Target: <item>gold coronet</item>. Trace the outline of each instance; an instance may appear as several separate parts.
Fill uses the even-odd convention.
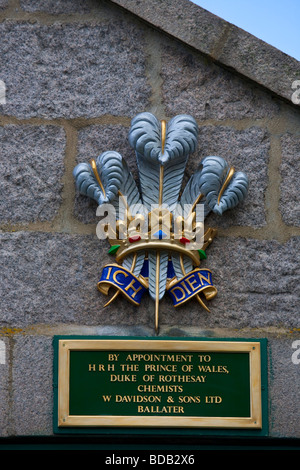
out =
[[[142,238],[139,240],[131,243],[128,238],[126,239],[109,239],[110,244],[111,246],[120,245],[120,246],[116,254],[116,262],[120,262],[126,257],[131,254],[140,251],[147,251],[151,250],[158,251],[162,251],[177,252],[185,256],[188,256],[193,262],[195,266],[200,266],[200,260],[199,249],[204,250],[205,251],[217,234],[217,229],[210,228],[205,232],[204,237],[203,244],[195,249],[189,249],[189,243],[183,244],[180,239],[174,238],[174,234],[170,233],[170,239],[164,239]],[[139,236],[139,231],[135,233]],[[189,242],[193,244],[193,241]]]

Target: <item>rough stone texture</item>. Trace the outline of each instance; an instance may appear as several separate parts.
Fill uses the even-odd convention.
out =
[[[121,125],[92,125],[80,130],[78,134],[78,148],[77,163],[87,162],[92,158],[96,158],[102,153],[106,151],[113,150],[121,154],[126,161],[134,177],[137,179],[137,169],[134,151],[133,151],[128,142],[128,134],[129,128]],[[100,220],[96,216],[97,203],[89,198],[79,194],[77,190],[74,206],[74,214],[82,223],[96,223]]]
[[[299,78],[300,63],[295,59],[239,28],[187,0],[152,0],[146,3],[139,0],[110,0],[114,3],[139,16],[146,21],[180,41],[190,46],[220,62],[232,70],[259,84],[292,103],[292,91],[291,86],[293,81]]]
[[[9,420],[10,416],[9,403],[9,392],[10,370],[9,343],[9,339],[2,336],[0,337],[1,343],[1,351],[4,344],[5,358],[4,356],[5,362],[1,361],[0,364],[0,436],[7,436],[9,432]]]
[[[8,3],[8,0],[0,0],[0,10],[1,10],[7,7]]]
[[[96,261],[96,250],[97,240],[92,240],[97,237],[82,237],[73,235],[19,232],[14,234],[3,234],[1,246],[2,258],[7,268],[2,279],[2,319],[8,324],[19,325],[28,325],[32,323],[52,323],[82,321],[89,321],[84,315],[90,310],[94,310],[88,300],[96,288],[97,279],[100,269],[100,260]],[[22,264],[19,257],[22,252]],[[87,250],[91,259],[87,258]],[[80,315],[80,319],[76,316]]]
[[[179,114],[190,114],[199,119],[226,119],[259,118],[273,116],[280,108],[272,97],[238,77],[216,65],[201,55],[197,55],[185,47],[165,46],[162,52],[162,69],[161,74],[163,81],[163,101],[168,116]]]
[[[300,238],[295,238],[282,245],[274,241],[262,241],[240,238],[216,238],[207,250],[207,259],[202,261],[201,266],[211,270],[214,284],[219,292],[213,300],[206,303],[210,309],[210,313],[206,312],[194,299],[181,307],[173,308],[167,295],[161,303],[160,312],[161,324],[167,325],[180,324],[185,326],[192,325],[204,328],[256,328],[273,326],[291,328],[297,328],[299,324],[299,264],[295,258],[295,254],[299,248]]]
[[[299,423],[300,381],[300,364],[293,363],[292,356],[297,350],[293,347],[295,336],[291,337],[279,338],[273,339],[270,343],[269,351],[270,357],[270,365],[269,395],[271,405],[270,428],[270,434],[277,437],[284,435],[288,435],[291,437],[299,437],[300,428]]]
[[[248,325],[255,328],[262,326],[283,326],[287,328],[297,328],[299,324],[299,264],[295,256],[300,246],[300,237],[294,237],[284,244],[273,241],[262,241],[240,238],[226,238],[216,238],[207,250],[207,260],[201,264],[212,270],[215,284],[218,290],[218,295],[209,304],[211,308],[211,314],[205,314],[207,323],[216,325],[242,328]]]
[[[19,436],[32,434],[45,435],[52,433],[52,422],[50,418],[53,412],[53,357],[52,338],[43,336],[27,336],[16,336],[14,350],[13,385],[13,409],[11,426],[14,428],[14,433]]]
[[[53,220],[60,206],[61,201],[62,179],[64,167],[64,157],[66,141],[65,133],[62,128],[54,126],[37,126],[29,125],[25,126],[7,125],[0,128],[1,148],[1,162],[2,170],[0,176],[0,219],[2,223],[9,223]]]
[[[208,53],[214,49],[223,33],[227,23],[222,19],[199,7],[190,1],[174,0],[156,0],[149,2],[142,2],[139,0],[113,0],[112,2],[132,12],[153,25],[157,28],[171,35],[179,38],[184,42],[194,47],[198,48],[204,53]]]
[[[220,62],[224,64],[264,86],[268,88],[291,102],[293,92],[292,85],[293,81],[299,79],[300,63],[295,59],[253,36],[245,31],[234,26],[233,25],[221,51],[216,57]]]
[[[75,24],[54,24],[50,26],[36,24],[5,22],[0,25],[0,34],[3,39],[1,44],[0,61],[5,65],[2,70],[1,78],[7,84],[6,105],[0,106],[6,114],[24,118],[39,116],[49,118],[64,117],[68,118],[81,117],[93,117],[103,114],[125,115],[143,111],[147,106],[150,89],[145,77],[145,68],[142,31],[132,24],[124,24],[121,20],[99,25]]]
[[[36,12],[41,11],[54,14],[69,13],[83,13],[90,12],[92,8],[96,7],[100,3],[96,0],[79,0],[75,2],[72,0],[56,0],[54,3],[53,0],[21,0],[20,4],[23,9],[28,12]]]
[[[283,221],[288,225],[300,226],[300,213],[299,190],[300,155],[300,137],[289,134],[285,134],[281,139],[282,152],[281,175],[281,190],[280,209]]]
[[[264,129],[253,127],[240,131],[224,126],[204,126],[199,128],[198,149],[195,154],[190,157],[186,170],[185,181],[196,171],[198,166],[203,158],[210,155],[217,155],[223,158],[238,171],[246,173],[249,179],[249,189],[247,197],[244,201],[232,210],[227,211],[220,217],[211,213],[205,221],[215,227],[228,227],[234,225],[255,226],[257,227],[265,225],[264,195],[268,183],[267,178],[267,166],[269,158],[269,153],[270,145],[268,132]]]
[[[17,327],[34,324],[76,323],[90,325],[104,324],[117,325],[130,325],[134,324],[151,325],[154,321],[154,304],[146,293],[143,297],[140,307],[136,308],[119,296],[109,307],[103,308],[107,298],[97,290],[97,283],[104,265],[114,261],[114,256],[108,255],[109,244],[106,240],[101,241],[95,236],[19,232],[14,234],[2,234],[1,247],[3,263],[6,267],[2,281],[2,319],[8,324]],[[161,303],[160,312],[161,324],[176,324],[215,327],[251,328],[269,326],[297,327],[299,319],[298,305],[299,291],[299,266],[294,255],[299,249],[300,238],[295,238],[283,245],[273,242],[228,238],[217,238],[207,251],[208,259],[201,264],[212,270],[214,282],[218,290],[218,296],[209,302],[211,313],[206,312],[194,299],[183,307],[174,308],[167,294]]]
[[[19,327],[25,325],[38,324],[72,323],[94,325],[101,323],[106,324],[135,324],[138,320],[139,324],[148,324],[147,305],[149,301],[146,295],[142,310],[133,309],[131,304],[118,297],[113,305],[103,308],[108,299],[97,290],[97,283],[99,279],[104,265],[110,262],[114,262],[114,257],[108,255],[109,244],[107,240],[101,241],[96,236],[87,236],[41,233],[20,232],[13,234],[1,234],[1,257],[6,268],[1,280],[2,302],[2,322]]]

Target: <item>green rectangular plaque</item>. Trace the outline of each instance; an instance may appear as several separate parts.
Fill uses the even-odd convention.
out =
[[[237,341],[224,340],[156,339],[97,339],[59,338],[57,344],[58,367],[57,400],[57,429],[108,427],[162,428],[262,429],[261,363],[261,342],[257,340]]]

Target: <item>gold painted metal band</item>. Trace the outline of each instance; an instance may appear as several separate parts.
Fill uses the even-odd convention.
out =
[[[228,185],[233,176],[235,171],[234,167],[231,167],[224,182],[222,187],[218,196],[217,204],[219,204],[224,191]]]
[[[156,254],[156,289],[155,308],[155,330],[158,335],[159,323],[159,293],[160,273],[160,253],[159,250]]]
[[[161,120],[161,135],[162,151],[162,155],[164,152],[166,136],[166,120]]]
[[[177,243],[179,240],[165,240],[163,239],[158,241],[149,239],[147,240],[142,240],[132,244],[131,246],[126,246],[122,251],[122,245],[116,255],[116,261],[120,262],[124,257],[133,252],[147,250],[153,250],[162,251],[160,250],[169,251],[175,251],[183,254],[186,256],[190,257],[197,267],[200,263],[200,261],[198,252],[189,250],[181,244]]]
[[[105,190],[100,178],[98,171],[97,172],[96,161],[93,159],[91,159],[90,162],[90,164],[93,170],[95,176],[100,186],[104,196],[105,198],[106,196]]]

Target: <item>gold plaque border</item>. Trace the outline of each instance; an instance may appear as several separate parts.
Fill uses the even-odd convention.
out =
[[[261,357],[260,342],[252,341],[247,342],[237,341],[157,340],[136,340],[60,339],[58,349],[59,356],[58,363],[58,427],[172,427],[205,428],[241,428],[262,429],[261,374]],[[248,352],[250,360],[250,417],[201,417],[153,416],[121,416],[102,415],[90,416],[69,414],[69,386],[70,352],[77,350],[123,350],[153,351],[196,352]]]

